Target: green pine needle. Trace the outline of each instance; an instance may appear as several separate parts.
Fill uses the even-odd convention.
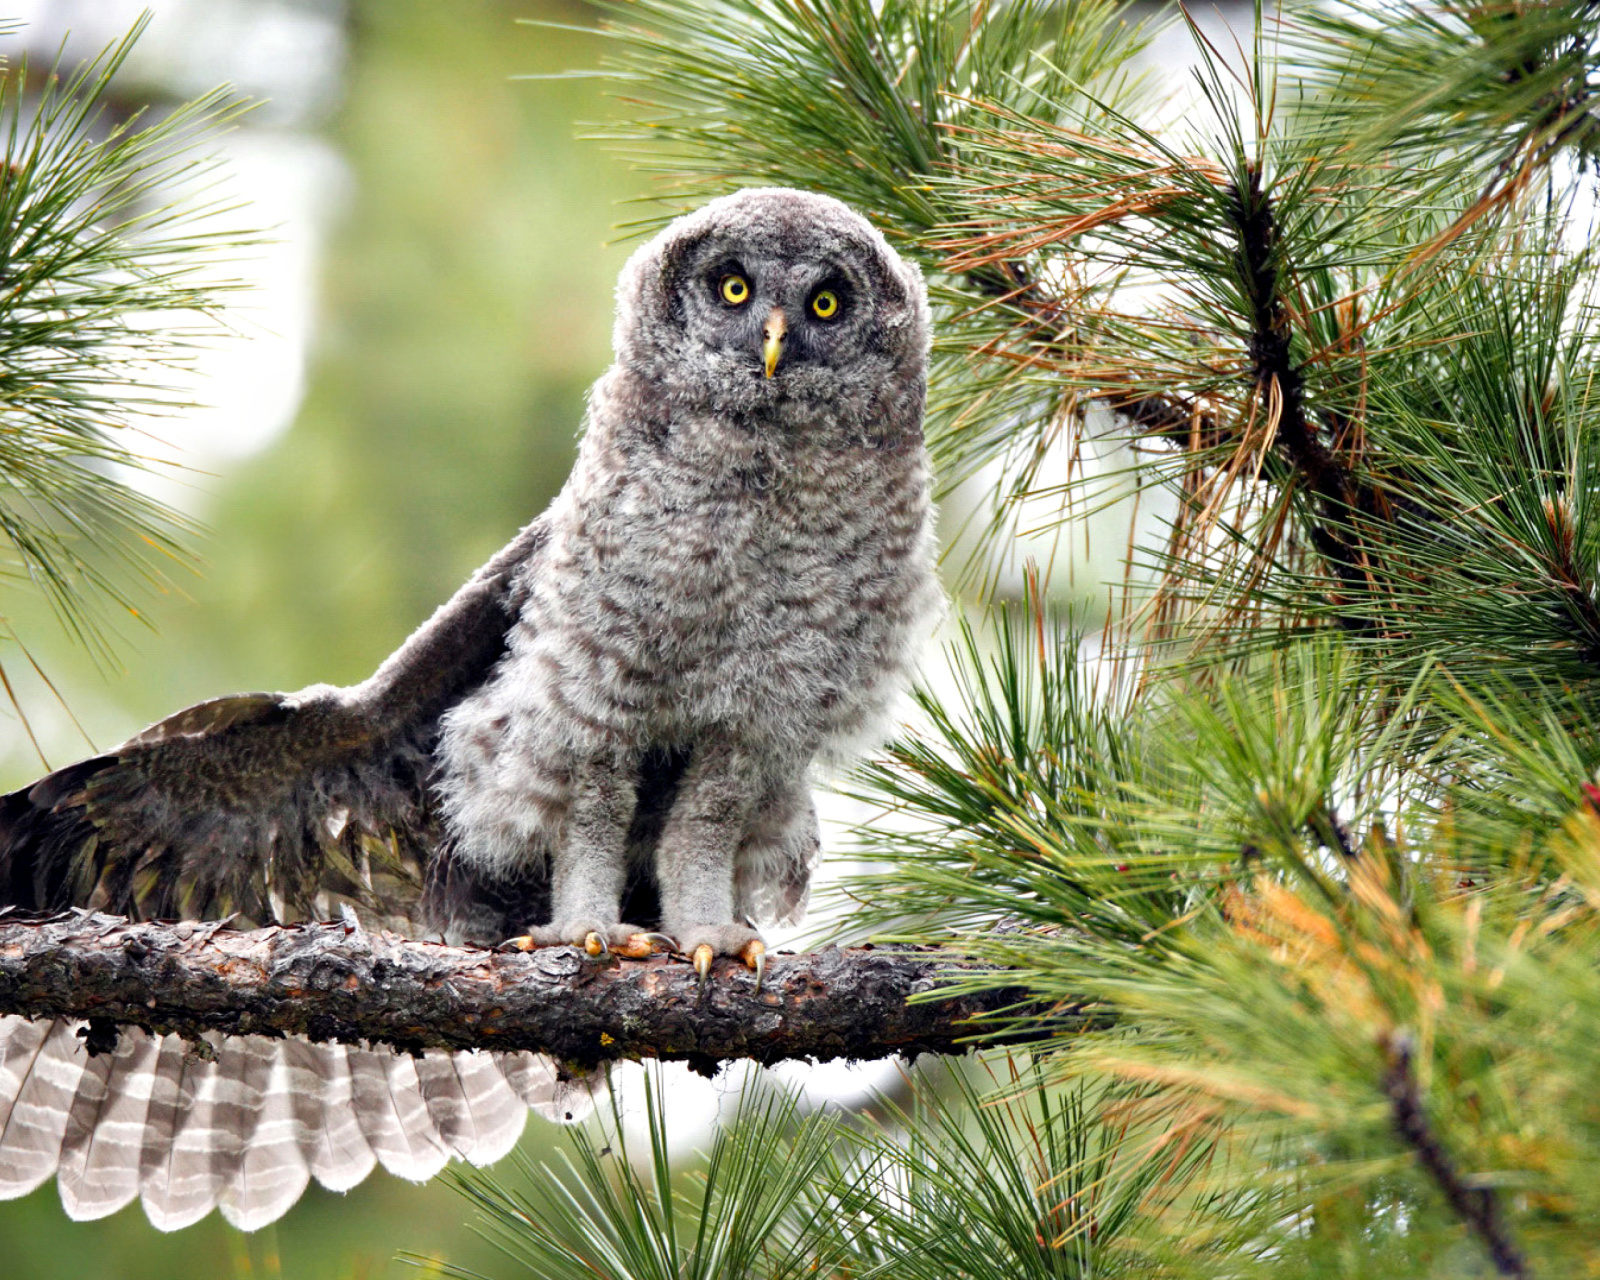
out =
[[[681,1174],[674,1168],[663,1077],[658,1072],[645,1092],[648,1149],[636,1162],[627,1142],[619,1103],[613,1094],[610,1124],[598,1133],[574,1127],[559,1169],[517,1157],[518,1184],[512,1186],[483,1171],[456,1174],[455,1183],[477,1210],[486,1235],[520,1267],[551,1280],[807,1280],[836,1262],[847,1242],[821,1201],[806,1197],[828,1175],[841,1130],[837,1118],[825,1111],[802,1116],[796,1098],[759,1086],[746,1091],[729,1123],[719,1126],[698,1169]],[[477,1274],[447,1267],[442,1274],[480,1280]]]
[[[140,617],[130,584],[166,585],[174,568],[188,566],[188,521],[141,492],[130,475],[149,466],[141,433],[148,418],[175,413],[186,403],[172,381],[222,329],[221,308],[234,285],[216,270],[254,240],[248,233],[218,228],[228,209],[202,147],[242,109],[221,89],[159,114],[117,119],[109,98],[113,80],[145,26],[141,20],[126,37],[80,67],[40,69],[19,58],[0,75],[0,281],[0,574],[44,592],[68,630],[103,656],[109,655],[104,604],[126,617]]]

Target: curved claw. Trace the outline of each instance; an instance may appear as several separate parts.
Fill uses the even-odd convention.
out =
[[[586,935],[583,944],[583,950],[591,957],[609,956],[610,948],[604,936],[598,932],[592,931]]]
[[[692,956],[693,967],[699,976],[697,990],[703,991],[711,970],[714,957],[713,948],[708,944],[703,943],[696,947]]]
[[[740,957],[746,965],[754,971],[756,976],[755,993],[759,994],[763,985],[766,965],[766,948],[760,940],[752,940],[740,951]]]
[[[521,935],[502,942],[495,949],[502,952],[526,952],[535,949],[538,945],[530,935]]]
[[[675,942],[663,934],[652,932],[641,932],[630,935],[624,943],[614,949],[614,954],[623,958],[632,959],[648,958],[659,950],[675,950]]]

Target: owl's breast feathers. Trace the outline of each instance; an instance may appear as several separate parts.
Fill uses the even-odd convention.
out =
[[[711,725],[806,756],[868,731],[904,677],[920,624],[929,623],[941,601],[934,575],[929,468],[921,441],[844,441],[824,423],[814,432],[762,432],[742,424],[692,419],[622,438],[590,430],[582,458],[551,516],[552,541],[522,611],[509,659],[542,719],[566,719],[579,743],[640,746],[685,741]]]

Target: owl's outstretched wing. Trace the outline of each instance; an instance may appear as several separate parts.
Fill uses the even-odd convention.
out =
[[[236,919],[241,926],[338,917],[342,905],[353,906],[366,922],[410,933],[451,923],[424,919],[423,892],[441,836],[429,792],[431,756],[441,714],[490,674],[519,606],[519,588],[545,539],[537,520],[480,570],[364,682],[347,688],[316,686],[293,694],[253,693],[215,699],[180,711],[102,755],[66,767],[0,799],[0,902],[44,911],[79,905],[138,918]]]
[[[351,906],[366,923],[412,934],[494,935],[506,913],[533,910],[527,887],[485,885],[439,863],[439,827],[428,788],[439,717],[492,671],[545,539],[537,520],[488,563],[366,681],[350,688],[316,687],[293,694],[247,694],[207,701],[169,717],[105,754],[71,765],[0,799],[0,902],[45,911],[79,904],[139,918],[235,919],[240,926],[332,917]],[[0,1016],[0,1199],[23,1195],[56,1173],[64,1208],[74,1218],[103,1217],[139,1197],[156,1227],[176,1230],[218,1207],[233,1224],[249,1230],[281,1217],[313,1177],[334,1190],[348,1190],[379,1163],[402,1177],[430,1178],[451,1155],[482,1164],[506,1154],[530,1106],[559,1119],[587,1106],[584,1090],[561,1081],[552,1063],[533,1055],[480,1052],[410,1054],[287,1038],[217,1037],[208,1055],[178,1038],[124,1028],[114,1053],[90,1056],[76,1023]]]

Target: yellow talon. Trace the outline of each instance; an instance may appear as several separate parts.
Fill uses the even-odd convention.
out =
[[[597,932],[591,931],[586,935],[583,945],[584,950],[590,957],[598,957],[609,953],[609,947],[604,937]]]
[[[507,940],[499,945],[498,950],[505,951],[515,951],[526,952],[535,949],[537,945],[532,937],[528,935],[522,935]]]
[[[709,944],[701,943],[694,951],[692,957],[693,966],[699,977],[698,987],[703,988],[709,976],[714,958],[713,948]]]
[[[755,993],[759,993],[763,985],[766,962],[766,948],[760,940],[750,940],[741,951],[740,956],[744,963],[756,973]]]
[[[647,958],[654,953],[654,935],[637,933],[632,935],[622,944],[614,949],[614,953],[622,958],[635,959]]]

